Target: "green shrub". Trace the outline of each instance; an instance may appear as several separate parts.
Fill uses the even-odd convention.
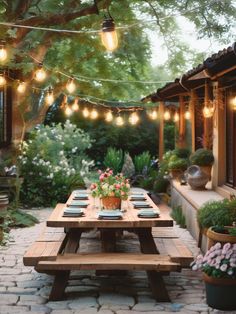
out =
[[[202,148],[197,150],[190,156],[190,161],[192,165],[205,166],[212,165],[214,162],[214,157],[212,151],[207,149]]]
[[[173,150],[173,154],[177,156],[179,158],[181,158],[188,159],[190,155],[190,150],[187,148],[177,148]]]
[[[68,196],[73,189],[84,186],[84,181],[89,171],[89,167],[93,165],[93,161],[90,162],[84,151],[91,146],[91,141],[88,135],[83,131],[79,129],[74,125],[67,121],[63,127],[61,124],[51,126],[41,126],[30,134],[29,140],[23,142],[22,149],[22,154],[19,158],[19,163],[20,173],[24,178],[21,191],[21,199],[23,203],[32,206],[52,206],[59,202],[65,202]]]
[[[178,207],[174,207],[171,212],[171,216],[181,228],[186,228],[186,220],[184,215],[182,211],[182,207],[180,206],[176,206]]]
[[[112,169],[114,174],[120,173],[122,168],[123,160],[123,153],[121,149],[117,149],[110,147],[109,147],[107,151],[106,155],[103,162],[105,167]]]
[[[180,158],[177,157],[175,160],[171,160],[168,164],[168,169],[171,170],[183,170],[187,169],[188,165],[188,163],[186,159]]]
[[[148,173],[150,169],[151,163],[151,156],[149,152],[147,151],[146,151],[141,154],[134,157],[134,161],[135,169],[137,174],[143,174],[146,170],[146,173]]]

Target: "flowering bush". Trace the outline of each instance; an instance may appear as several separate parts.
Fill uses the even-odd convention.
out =
[[[18,159],[20,173],[24,178],[21,194],[21,198],[24,203],[35,206],[42,206],[53,205],[58,202],[64,202],[72,189],[84,186],[84,181],[89,171],[89,167],[93,165],[93,161],[89,160],[84,151],[91,146],[91,141],[89,136],[83,131],[79,129],[68,121],[63,125],[60,124],[51,126],[41,126],[30,134],[29,140],[23,142],[21,149],[21,154]]]
[[[91,184],[90,188],[92,191],[92,196],[95,197],[100,197],[100,198],[109,196],[118,197],[122,199],[122,200],[126,200],[128,198],[128,194],[130,190],[130,187],[129,180],[125,178],[122,174],[113,175],[113,170],[112,170],[108,168],[105,172],[103,172],[99,170],[99,181]]]
[[[204,256],[200,254],[196,259],[191,265],[193,270],[201,270],[209,276],[217,278],[227,278],[236,279],[236,244],[227,243],[223,245],[221,243],[217,243],[209,249]]]

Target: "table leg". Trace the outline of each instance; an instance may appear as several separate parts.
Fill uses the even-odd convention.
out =
[[[161,273],[156,271],[147,271],[147,274],[150,285],[153,295],[156,299],[157,301],[164,302],[169,302],[170,300],[163,278]],[[151,228],[139,228],[135,230],[138,235],[142,254],[143,253],[146,254],[159,254],[159,253],[152,235],[152,231]]]
[[[53,284],[49,298],[50,301],[54,301],[61,300],[63,297],[65,289],[67,285],[70,274],[70,271],[57,271],[54,280]],[[79,245],[80,237],[81,239],[82,230],[76,229],[70,229],[68,232],[67,237],[67,241],[65,245],[64,253],[76,253],[78,249]]]

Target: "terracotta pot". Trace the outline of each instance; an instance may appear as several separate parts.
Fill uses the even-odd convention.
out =
[[[236,279],[224,278],[217,278],[211,277],[207,275],[204,272],[203,277],[204,282],[205,280],[206,292],[206,300],[208,305],[213,308],[221,310],[236,310]]]
[[[212,227],[207,230],[208,244],[208,249],[212,246],[218,242],[222,243],[223,244],[228,242],[231,243],[236,243],[236,236],[233,235],[216,232],[215,232],[212,228]]]
[[[179,180],[181,175],[183,174],[183,171],[179,169],[171,169],[170,171],[172,179],[174,179]]]
[[[209,182],[211,179],[211,175],[212,165],[208,165],[210,166],[199,166],[203,172],[207,174],[209,178]]]
[[[116,209],[120,209],[121,207],[121,199],[117,197],[107,196],[109,197],[105,197],[101,198],[103,207],[105,208],[103,209],[109,209],[113,210]]]

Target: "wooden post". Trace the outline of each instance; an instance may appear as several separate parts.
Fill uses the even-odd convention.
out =
[[[204,118],[204,129],[203,144],[204,148],[208,149],[212,149],[212,119],[210,118]],[[206,106],[208,106],[209,100],[209,85],[207,81],[205,84],[204,102]]]
[[[189,109],[191,116],[191,145],[192,151],[195,151],[195,107],[197,98],[195,90],[191,90],[190,94],[190,98]]]
[[[161,101],[159,107],[159,161],[161,161],[163,157],[164,151],[164,103],[165,102]]]
[[[179,132],[178,147],[180,148],[184,148],[186,146],[185,139],[185,129],[186,127],[184,115],[185,111],[185,106],[183,96],[180,95],[179,97],[180,115],[179,128]]]

